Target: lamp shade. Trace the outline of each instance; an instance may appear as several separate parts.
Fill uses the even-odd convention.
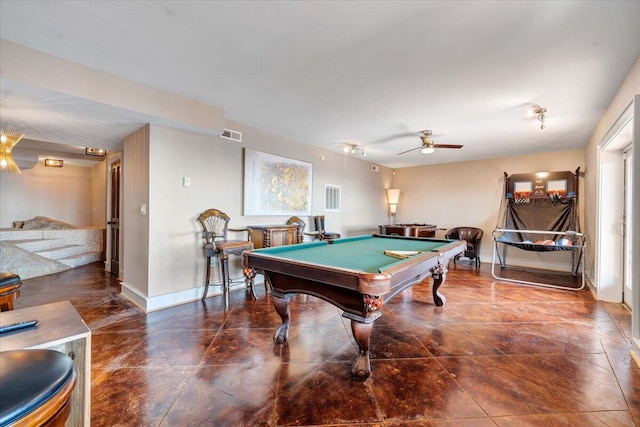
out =
[[[397,205],[399,201],[400,193],[400,189],[387,189],[388,204],[393,205]]]

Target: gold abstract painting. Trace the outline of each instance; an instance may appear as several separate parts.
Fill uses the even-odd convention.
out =
[[[261,152],[250,149],[245,149],[244,164],[244,215],[311,215],[312,176],[312,164],[310,163],[275,155]]]

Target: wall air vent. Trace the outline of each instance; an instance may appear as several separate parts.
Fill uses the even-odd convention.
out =
[[[242,134],[241,132],[228,129],[224,129],[224,130],[220,136],[221,138],[230,140],[238,142],[242,142]]]
[[[336,185],[325,184],[325,211],[340,212],[341,208],[341,187]]]

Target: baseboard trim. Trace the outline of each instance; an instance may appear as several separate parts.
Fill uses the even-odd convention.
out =
[[[148,297],[144,295],[138,290],[129,285],[125,282],[121,282],[121,295],[135,305],[144,312],[147,313],[199,300],[202,296],[204,291],[204,286],[197,287],[152,297]],[[210,286],[207,298],[223,294],[219,286]],[[245,287],[244,281],[240,279],[240,282],[231,286],[230,291],[234,291],[237,287],[239,289]],[[260,280],[256,280],[254,285],[260,284]]]
[[[632,347],[630,351],[631,356],[632,358],[635,362],[638,368],[639,366],[640,368],[640,339],[634,338],[632,340]]]

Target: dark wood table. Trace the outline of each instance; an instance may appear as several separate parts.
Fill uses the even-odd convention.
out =
[[[449,260],[456,255],[464,252],[465,242],[454,240],[372,235],[317,242],[263,249],[244,253],[244,270],[260,270],[271,285],[271,294],[275,296],[274,305],[283,322],[274,333],[274,341],[278,344],[285,344],[288,340],[290,321],[289,301],[292,296],[299,293],[316,296],[343,310],[343,316],[351,320],[352,331],[359,348],[352,364],[352,377],[363,380],[369,377],[371,371],[369,357],[370,337],[374,321],[381,316],[383,304],[397,294],[429,277],[433,277],[433,295],[435,305],[442,306],[445,302],[445,297],[438,292],[445,279]],[[384,254],[385,250],[402,251],[417,251],[416,255],[401,259]]]
[[[379,225],[379,233],[383,235],[393,235],[411,237],[435,237],[435,233],[437,229],[437,226],[433,224],[391,224],[387,225]]]
[[[303,242],[303,237],[300,225],[295,225],[277,224],[275,225],[251,225],[246,227],[250,230],[250,237],[255,249],[295,244]]]

